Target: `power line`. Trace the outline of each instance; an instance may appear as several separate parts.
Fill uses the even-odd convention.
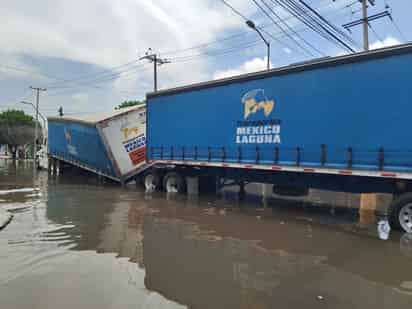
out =
[[[83,82],[77,82],[77,85],[71,85],[56,87],[52,88],[52,90],[71,89],[71,88],[84,87],[90,87],[95,84],[99,84],[117,79],[117,78],[133,74],[137,72],[142,72],[147,70],[147,68],[145,68],[146,64],[144,64],[137,67],[120,72],[112,74],[92,80],[90,80]],[[96,86],[95,88],[97,88],[102,89],[102,88]]]
[[[7,65],[1,64],[0,63],[0,67],[5,69],[8,70],[16,71],[21,72],[32,75],[35,75],[48,78],[57,79],[56,77],[53,77],[47,74],[38,72],[32,71],[22,68],[14,66]]]
[[[223,3],[224,4],[229,8],[237,15],[239,16],[246,21],[249,20],[246,16],[241,13],[230,4],[226,1],[225,0],[221,0]]]
[[[89,74],[79,77],[83,79],[87,77],[95,76],[95,79],[90,79],[80,85],[70,85],[66,87],[57,87],[56,82],[54,90],[58,89],[67,89],[79,87],[90,87],[89,84],[99,84],[110,81],[119,77],[120,76],[126,76],[138,71],[141,72],[146,70],[140,70],[143,66],[132,65],[138,60],[134,60],[110,69],[102,70],[98,75],[94,74]],[[219,56],[231,53],[238,52],[240,48],[248,48],[257,45],[258,41],[253,41],[231,49],[216,51],[218,52],[206,52],[195,55],[191,55],[188,57],[179,57],[177,62],[182,62],[191,61],[196,58],[204,55],[214,57],[219,57]],[[204,48],[205,46],[233,39],[247,34],[247,32],[242,32],[219,40],[190,47],[185,49],[172,51],[174,54],[181,53],[188,50]],[[66,83],[73,83],[76,79],[65,79]],[[113,70],[123,68],[121,71],[108,74]],[[296,18],[295,16],[284,18],[285,21],[291,19]],[[64,91],[59,93],[53,93],[56,95],[62,94],[68,91]],[[331,4],[319,7],[318,8],[330,6]],[[261,28],[271,26],[267,25],[261,26]],[[105,89],[96,86],[92,88]],[[55,78],[50,76],[46,76],[50,78]]]
[[[273,3],[277,2],[276,3],[281,6],[287,11],[293,15],[299,20],[321,36],[325,39],[333,44],[350,52],[354,52],[354,50],[347,44],[340,39],[337,35],[333,33],[334,29],[327,29],[331,27],[327,24],[315,14],[311,14],[307,8],[293,0],[269,0]]]
[[[338,34],[339,34],[348,41],[353,44],[356,43],[353,40],[334,25],[327,20],[320,14],[303,0],[299,0],[300,3],[305,7],[331,29]],[[356,52],[352,48],[332,33],[329,34],[331,35],[343,45],[347,48],[353,52]],[[330,32],[326,30],[328,33]]]
[[[305,52],[310,55],[313,56],[315,55],[309,51],[304,47],[295,39],[286,31],[284,30],[282,26],[277,23],[269,13],[255,0],[252,0],[259,9],[271,20],[273,24],[277,27],[291,40]]]
[[[244,49],[255,46],[259,44],[259,40],[252,40],[254,41],[247,42],[228,49],[221,50],[214,52],[205,51],[192,55],[176,57],[170,59],[176,62],[185,62],[190,61],[198,57],[203,56],[217,57],[223,55],[231,53],[238,52],[240,47]],[[120,76],[126,76],[134,73],[135,72],[143,72],[139,69],[145,66],[135,66],[135,67],[122,70],[122,72],[118,72],[100,77],[96,79],[85,82],[86,85],[79,85],[84,87],[90,84],[99,84],[113,80]],[[233,35],[223,39],[219,40],[194,46],[181,50],[182,52],[184,51],[196,49],[207,44],[217,43],[217,42],[231,39],[244,34],[243,32],[239,34]],[[270,32],[264,31],[269,35],[275,40],[279,40],[279,38],[274,36]],[[60,89],[69,88],[75,88],[79,86],[73,85],[74,86],[63,87],[59,87]],[[289,17],[283,20],[288,20],[294,18],[294,15]],[[176,50],[172,53],[176,54],[180,52]],[[324,7],[331,6],[330,5],[322,6]],[[65,93],[66,92],[61,92],[57,94]],[[268,27],[269,25],[264,26]]]
[[[206,51],[197,53],[192,55],[176,57],[170,59],[175,63],[181,63],[185,62],[192,61],[203,56],[212,57],[217,57],[228,54],[233,53],[240,52],[244,49],[246,49],[260,44],[260,40],[255,40],[247,42],[231,47],[227,49],[220,50],[213,52]],[[118,77],[119,75],[124,76],[129,75],[133,73],[138,71],[139,67],[132,70],[134,71],[126,72],[125,74],[121,74],[115,73],[108,77],[99,79],[92,81],[88,81],[88,83],[95,83],[100,84],[105,82],[110,81]],[[283,36],[276,37],[269,32],[264,31],[269,35],[275,40],[280,39],[278,38]],[[297,32],[308,31],[307,27],[296,31]],[[56,93],[53,95],[58,95],[63,94],[68,92],[67,90],[62,92]],[[78,87],[73,85],[65,88],[73,88]],[[148,68],[145,69],[138,72],[146,71]],[[293,18],[292,16],[284,20]],[[281,34],[281,32],[278,32],[277,35]]]
[[[18,98],[11,100],[9,100],[10,104],[12,102],[17,105],[18,102],[28,99],[31,96],[32,92],[31,90],[27,90],[24,95],[20,99]],[[0,107],[3,106],[7,106],[5,105],[0,105]]]
[[[47,96],[49,97],[56,96],[72,92],[73,90],[74,89],[80,87],[88,87],[88,85],[75,85],[67,87],[59,89],[56,90],[61,90],[53,93],[53,94]],[[102,83],[109,82],[116,79],[118,76],[114,77],[111,77],[107,79],[96,81],[89,82],[92,83],[100,84]],[[146,68],[137,72],[139,72],[140,73],[148,70],[151,68]],[[131,94],[131,92],[119,90],[117,91],[121,93],[123,92],[126,93]],[[102,87],[97,88],[101,90],[105,90],[108,88]],[[135,72],[128,72],[130,73],[125,75],[132,75],[130,74],[135,73],[138,71],[133,71]]]
[[[193,50],[203,48],[226,41],[243,36],[250,36],[253,34],[249,31],[245,31],[243,32],[237,33],[224,38],[205,43],[203,43],[189,47],[183,49],[179,49],[170,51],[163,52],[160,54],[165,55],[170,55],[182,53]],[[270,26],[271,25],[265,25],[260,27],[262,27],[262,28]]]
[[[317,33],[325,39],[333,44],[339,46],[337,47],[341,48],[337,43],[337,42],[328,36],[318,25],[313,22],[313,17],[311,20],[311,16],[307,16],[307,15],[304,10],[295,3],[293,2],[274,0],[270,0],[271,2],[275,4],[275,3],[281,6],[293,16],[299,20],[307,26],[312,30]]]
[[[313,8],[304,1],[303,0],[299,0],[301,4],[302,4],[311,12],[328,26],[334,31],[338,34],[340,35],[349,42],[354,45],[358,45],[359,44],[344,32],[340,29],[330,22],[320,14],[318,13],[316,9]]]
[[[95,77],[99,75],[107,73],[111,73],[115,70],[119,69],[123,67],[129,66],[139,61],[138,59],[134,59],[134,60],[112,67],[105,69],[102,70],[96,73],[87,74],[81,75],[77,77],[72,79],[66,80],[66,82],[70,82],[76,80],[83,79],[86,77],[91,77],[89,76]]]
[[[49,89],[65,88],[61,85],[68,84],[72,84],[73,83],[81,85],[86,85],[91,84],[97,81],[104,80],[108,78],[110,79],[112,77],[116,78],[123,74],[134,70],[139,69],[145,65],[136,65],[138,64],[130,65],[130,63],[127,67],[121,70],[117,71],[111,71],[111,73],[99,74],[98,74],[94,76],[91,74],[89,75],[93,78],[84,79],[86,80],[78,79],[68,80],[65,84],[63,81],[60,85],[50,86]],[[106,71],[110,72],[109,70]]]
[[[26,70],[22,68],[8,66],[2,65],[2,67],[13,70],[20,71],[31,74],[49,78],[56,80],[56,82],[47,85],[50,90],[58,88],[62,89],[65,88],[65,83],[72,83],[81,84],[80,87],[87,87],[100,88],[97,86],[92,86],[92,84],[113,80],[114,79],[126,72],[135,71],[141,67],[132,65],[139,60],[133,60],[126,63],[103,70],[96,73],[81,75],[79,77],[68,79],[63,79],[52,76],[48,74]],[[207,43],[201,44],[184,49],[167,52],[162,54],[176,54],[195,49],[203,48],[210,45],[247,35],[250,33],[244,32],[236,34],[217,40]],[[238,11],[226,1],[222,0],[222,2],[232,9],[233,8],[236,13],[244,19],[246,19],[246,17]],[[295,17],[292,16],[284,19],[286,21]],[[260,28],[265,28],[271,25],[262,25]],[[113,71],[123,68],[123,69],[117,72]],[[80,83],[81,79],[83,83]],[[75,85],[70,87],[76,87]],[[331,5],[329,4],[324,7]],[[83,81],[84,79],[88,80]]]
[[[184,53],[184,52],[207,47],[211,45],[218,44],[222,42],[228,41],[239,37],[250,36],[252,35],[252,32],[248,31],[241,31],[243,32],[236,33],[223,38],[212,41],[199,44],[181,49],[177,49],[168,51],[161,52],[162,55],[171,55],[175,54]],[[317,9],[322,9],[331,6],[338,1],[344,1],[342,0],[337,0],[334,2],[330,3],[317,7]],[[271,23],[267,24],[264,24],[259,27],[262,31],[262,28],[267,28],[274,25]],[[286,17],[282,20],[286,21],[291,20],[296,18],[297,17],[291,15],[291,16]],[[342,10],[342,9],[346,8],[346,4],[345,6],[339,8],[338,10]]]
[[[390,19],[392,23],[400,35],[401,37],[405,42],[408,41],[408,40],[397,23],[392,17],[391,19]]]
[[[318,49],[310,43],[297,33],[294,29],[290,27],[288,23],[277,14],[272,7],[270,7],[264,0],[260,0],[270,11],[274,16],[288,28],[291,32],[315,51],[323,56],[325,56],[325,54],[323,53]],[[302,48],[304,47],[296,40],[290,35],[280,27],[280,24],[279,26],[282,30],[286,34]],[[315,56],[315,55],[306,49],[305,50],[305,51],[309,52],[310,55]],[[252,1],[256,3],[256,2],[257,1],[253,0]]]
[[[261,40],[257,40],[251,43],[245,44],[241,46],[239,46],[232,48],[213,53],[208,52],[200,53],[190,56],[185,57],[173,58],[172,59],[174,63],[178,62],[182,62],[193,59],[201,57],[201,56],[214,57],[231,53],[239,52],[243,52],[244,49],[255,46],[261,44]]]
[[[368,25],[370,29],[371,29],[375,36],[378,40],[380,43],[384,44],[383,40],[382,39],[374,28],[374,27],[373,28],[371,24]]]
[[[247,22],[249,19],[244,15],[237,10],[225,0],[221,0],[224,4],[230,8],[235,14],[239,16]],[[274,38],[272,35],[272,37],[275,41],[279,43],[285,47],[291,50],[296,50],[294,51],[300,52],[289,46],[285,43],[281,41],[277,38]],[[256,27],[258,30],[263,31],[265,31],[260,27]],[[277,24],[275,21],[274,24]],[[270,18],[271,18],[270,14],[269,17]],[[273,18],[272,21],[274,21]],[[253,1],[255,0],[251,0]]]

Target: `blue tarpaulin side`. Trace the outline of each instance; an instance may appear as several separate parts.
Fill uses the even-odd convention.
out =
[[[49,121],[49,135],[48,139],[49,149],[49,153],[63,158],[69,161],[76,162],[86,166],[91,169],[113,177],[117,177],[115,170],[112,165],[102,141],[95,126],[80,123],[65,121],[53,121]]]
[[[301,166],[318,166],[346,168],[350,160],[354,169],[377,170],[383,164],[385,170],[412,171],[412,131],[409,126],[412,116],[412,75],[410,69],[412,65],[412,54],[407,53],[343,64],[327,66],[271,76],[261,79],[253,79],[196,89],[167,94],[149,96],[147,101],[148,117],[148,155],[156,159],[170,156],[172,152],[175,159],[180,159],[184,153],[185,159],[196,158],[201,161],[210,157],[213,162],[223,160],[230,162],[256,162],[257,156],[260,164],[274,164],[276,150],[278,154],[278,164],[295,165],[298,158]]]

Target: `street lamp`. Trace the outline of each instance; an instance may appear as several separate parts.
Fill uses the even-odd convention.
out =
[[[37,114],[41,117],[44,123],[44,127],[43,128],[44,132],[43,133],[43,137],[45,136],[46,130],[46,121],[45,117],[41,114],[33,103],[25,101],[21,101],[20,103],[27,105],[31,105],[35,110]],[[38,137],[37,130],[37,118],[36,120],[35,132],[34,145],[33,152],[34,152],[33,156],[34,160],[34,167],[36,164],[35,160],[36,161],[35,157],[37,152],[37,135]]]
[[[36,111],[36,108],[34,104],[30,102],[24,101],[19,102],[26,105],[31,105]],[[41,117],[44,123],[44,129],[46,129],[46,120],[44,116],[39,112],[38,112],[40,117]]]
[[[270,67],[270,42],[267,40],[265,38],[262,34],[260,30],[258,29],[253,21],[249,20],[247,20],[246,23],[248,27],[257,32],[261,39],[263,40],[267,47],[267,68],[269,71]]]

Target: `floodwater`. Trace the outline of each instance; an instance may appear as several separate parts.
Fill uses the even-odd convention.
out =
[[[258,200],[247,200],[241,203],[232,198],[209,196],[197,198],[161,193],[146,193],[134,187],[123,188],[110,184],[102,184],[90,178],[68,174],[55,177],[43,172],[33,179],[30,163],[0,161],[0,207],[7,209],[15,215],[10,224],[0,232],[0,309],[88,308],[289,308],[412,308],[412,239],[398,232],[388,231],[385,218],[375,218],[369,225],[359,224],[357,216],[345,213],[336,215],[280,201],[271,202],[270,207],[264,209]]]

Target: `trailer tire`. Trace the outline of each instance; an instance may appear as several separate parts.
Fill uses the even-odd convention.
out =
[[[169,172],[164,176],[163,181],[163,187],[166,192],[171,193],[184,193],[186,190],[186,183],[184,179],[179,173],[175,172]]]
[[[160,184],[161,182],[159,176],[155,175],[152,171],[147,171],[142,177],[142,184],[146,191],[154,191],[159,189],[160,188]]]
[[[397,198],[393,200],[389,208],[388,214],[389,220],[391,227],[398,230],[402,230],[408,233],[412,233],[412,193],[404,193]]]

